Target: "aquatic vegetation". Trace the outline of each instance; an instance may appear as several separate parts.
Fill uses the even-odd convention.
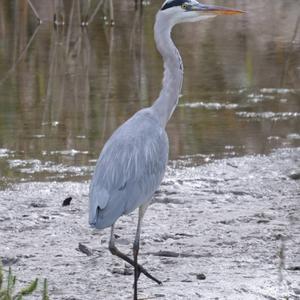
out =
[[[26,286],[22,288],[17,292],[15,291],[16,289],[17,277],[13,275],[11,267],[10,266],[7,275],[6,281],[4,281],[4,274],[3,276],[4,270],[1,264],[0,265],[0,300],[21,300],[27,296],[31,295],[36,291],[38,284],[38,278],[37,278],[32,281]],[[42,300],[49,300],[47,283],[47,279],[44,279],[44,282],[42,296]]]

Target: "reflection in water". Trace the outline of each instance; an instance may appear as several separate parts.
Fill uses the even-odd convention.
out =
[[[162,71],[161,59],[154,46],[153,29],[154,15],[160,4],[155,2],[149,6],[135,10],[134,2],[116,1],[114,9],[116,24],[113,28],[104,26],[98,14],[94,17],[94,22],[84,29],[79,26],[81,20],[87,17],[87,11],[95,11],[99,2],[85,1],[83,5],[76,1],[64,2],[64,15],[67,25],[54,28],[51,23],[44,23],[38,27],[34,15],[26,2],[21,1],[12,6],[12,1],[5,0],[0,2],[0,177],[9,181],[14,178],[37,179],[52,176],[57,179],[62,172],[67,178],[88,175],[105,141],[117,126],[142,107],[150,105],[157,96],[161,85]],[[275,147],[290,146],[299,146],[300,116],[300,42],[298,1],[249,1],[232,5],[247,11],[247,16],[229,18],[223,17],[196,25],[186,24],[174,29],[174,38],[183,57],[185,68],[185,79],[180,103],[168,126],[172,159],[182,159],[190,164],[200,163],[215,158],[253,153],[266,153]],[[42,19],[51,19],[56,8],[52,2],[32,1]]]

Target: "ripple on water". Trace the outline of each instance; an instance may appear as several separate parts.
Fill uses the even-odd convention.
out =
[[[15,152],[5,148],[0,148],[0,158],[4,158],[8,157],[12,154]]]
[[[227,94],[232,95],[240,95],[239,98],[242,94],[244,100],[245,99],[246,99],[247,103],[251,105],[255,105],[255,104],[264,102],[265,101],[270,101],[274,100],[279,101],[282,103],[285,103],[289,101],[288,97],[289,95],[293,95],[299,93],[300,91],[299,89],[279,88],[262,88],[258,90],[250,90],[246,88],[243,89],[227,91]]]
[[[36,134],[31,136],[34,138],[39,139],[46,138],[46,135],[42,134]]]
[[[300,138],[300,134],[294,133],[290,133],[292,134],[288,134],[287,137],[289,140],[299,140]]]
[[[236,112],[237,115],[244,118],[253,119],[266,119],[275,121],[282,120],[286,120],[294,118],[298,118],[300,117],[300,113],[296,112],[276,112],[278,113],[272,112],[248,112],[243,111],[239,112]]]
[[[21,173],[26,174],[32,174],[36,175],[48,173],[54,175],[63,175],[84,176],[91,173],[93,167],[87,166],[70,166],[62,164],[57,164],[53,162],[49,161],[43,162],[37,159],[23,160],[17,159],[12,160],[8,160],[9,168],[14,169]]]
[[[266,100],[271,100],[275,99],[275,96],[273,95],[268,95],[257,93],[252,93],[247,95],[248,101],[248,102],[253,103],[257,103],[262,102]]]
[[[52,151],[48,152],[50,153],[44,152],[46,156],[48,154],[52,155],[56,155],[59,154],[57,155],[70,156],[74,156],[78,154],[89,154],[89,152],[87,151],[81,151],[73,149],[68,150],[54,151]]]
[[[261,93],[270,94],[270,93],[275,94],[286,94],[293,93],[293,94],[299,91],[300,90],[285,88],[264,88],[260,89]]]
[[[228,103],[210,102],[204,102],[200,101],[202,102],[189,102],[182,104],[178,105],[181,107],[196,108],[203,108],[211,110],[230,109],[236,109],[238,106],[238,104],[232,103]]]

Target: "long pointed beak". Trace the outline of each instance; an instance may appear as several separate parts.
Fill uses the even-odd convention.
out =
[[[197,11],[210,14],[219,15],[226,15],[241,14],[246,12],[241,10],[231,8],[223,7],[224,6],[206,5],[198,3],[190,6],[189,9],[191,11]]]

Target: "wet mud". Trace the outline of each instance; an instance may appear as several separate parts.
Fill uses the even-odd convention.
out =
[[[143,226],[140,262],[153,275],[164,282],[160,287],[141,274],[139,285],[139,299],[300,299],[300,181],[296,175],[300,170],[300,148],[277,150],[266,156],[255,155],[220,160],[198,167],[169,167],[166,177],[146,215]],[[133,281],[132,268],[110,254],[108,250],[109,229],[99,231],[90,229],[87,222],[88,182],[53,182],[28,182],[15,184],[0,192],[1,205],[0,222],[0,254],[5,268],[11,265],[21,284],[37,276],[48,278],[50,299],[70,300],[121,299],[132,299],[132,287]],[[120,219],[116,226],[117,242],[118,247],[130,256],[137,218],[136,212]],[[62,206],[64,200],[72,196],[69,205]],[[41,299],[37,292],[33,299]]]

